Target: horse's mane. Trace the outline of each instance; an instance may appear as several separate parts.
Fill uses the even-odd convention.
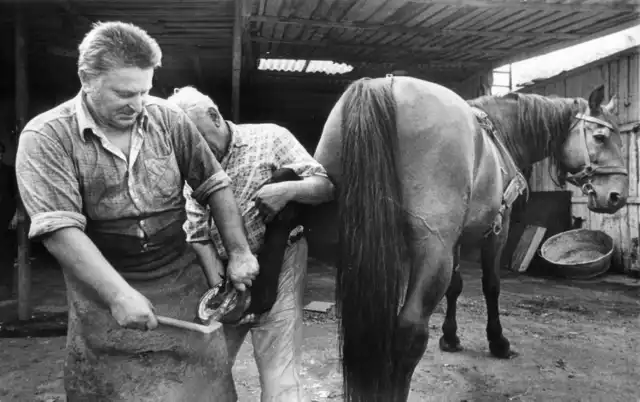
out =
[[[484,96],[467,101],[469,105],[483,110],[489,117],[496,127],[499,136],[521,169],[529,166],[533,163],[548,156],[551,160],[551,166],[555,167],[556,173],[555,177],[550,171],[552,177],[558,186],[565,181],[566,172],[559,162],[559,157],[562,147],[569,133],[574,116],[581,111],[588,109],[588,102],[581,98],[566,98],[533,94],[510,93],[503,96]]]

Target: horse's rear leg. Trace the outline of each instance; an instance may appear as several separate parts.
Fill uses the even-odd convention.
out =
[[[499,315],[500,276],[501,262],[501,257],[507,238],[509,227],[509,219],[507,214],[504,220],[502,231],[499,235],[490,235],[483,241],[482,248],[482,288],[486,303],[488,320],[486,329],[489,346],[492,355],[499,358],[509,358],[513,357],[517,354],[511,350],[509,341],[504,337]]]
[[[412,376],[417,364],[424,354],[428,343],[428,336],[429,320],[437,305],[443,297],[451,279],[453,263],[452,247],[444,245],[435,234],[430,234],[426,241],[414,242],[415,261],[410,274],[406,298],[398,318],[398,329],[396,337],[398,356],[396,372],[398,376],[396,380],[399,387],[393,402],[403,402],[407,400]]]
[[[441,350],[448,352],[457,352],[462,350],[461,342],[457,334],[456,306],[458,298],[462,292],[463,286],[463,281],[462,276],[459,270],[460,252],[460,247],[458,244],[454,249],[453,271],[451,281],[447,289],[446,294],[447,305],[446,310],[446,315],[442,327],[443,334],[440,339],[439,344]]]

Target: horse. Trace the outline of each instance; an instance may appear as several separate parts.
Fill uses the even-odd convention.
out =
[[[414,368],[426,351],[430,317],[438,303],[446,296],[446,315],[439,344],[443,351],[454,352],[462,349],[457,333],[456,302],[464,284],[458,267],[460,245],[481,244],[482,287],[487,307],[487,337],[491,354],[499,359],[515,357],[501,326],[498,307],[500,257],[508,235],[510,208],[514,200],[528,192],[521,171],[546,158],[551,158],[558,182],[568,181],[581,187],[588,199],[588,209],[600,213],[613,213],[625,205],[628,194],[628,174],[622,154],[620,135],[613,114],[614,100],[603,106],[604,86],[596,87],[587,100],[514,93],[503,96],[486,96],[467,101],[445,87],[415,77],[362,78],[351,83],[342,93],[326,119],[314,158],[325,167],[336,188],[338,245],[336,299],[345,402],[407,401]]]

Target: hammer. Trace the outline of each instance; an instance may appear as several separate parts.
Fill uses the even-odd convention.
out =
[[[164,316],[156,316],[157,320],[159,324],[201,333],[207,335],[216,331],[222,326],[222,322],[233,321],[239,320],[250,301],[250,292],[245,292],[239,293],[231,286],[230,282],[226,281],[207,291],[201,298],[199,302],[195,318],[204,324],[171,318]]]
[[[164,316],[156,316],[158,323],[162,325],[175,327],[176,328],[184,329],[208,335],[214,332],[219,329],[222,325],[221,323],[212,320],[208,322],[208,325],[204,325],[193,322],[182,320]]]

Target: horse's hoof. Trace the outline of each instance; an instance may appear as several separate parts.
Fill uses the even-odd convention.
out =
[[[445,352],[455,353],[463,350],[463,347],[462,347],[459,339],[456,335],[454,342],[448,342],[445,338],[444,336],[441,336],[439,343],[440,349]]]
[[[510,342],[505,338],[503,338],[498,341],[489,342],[489,346],[491,354],[496,358],[505,359],[511,359],[517,357],[518,353],[514,351],[510,348]]]

